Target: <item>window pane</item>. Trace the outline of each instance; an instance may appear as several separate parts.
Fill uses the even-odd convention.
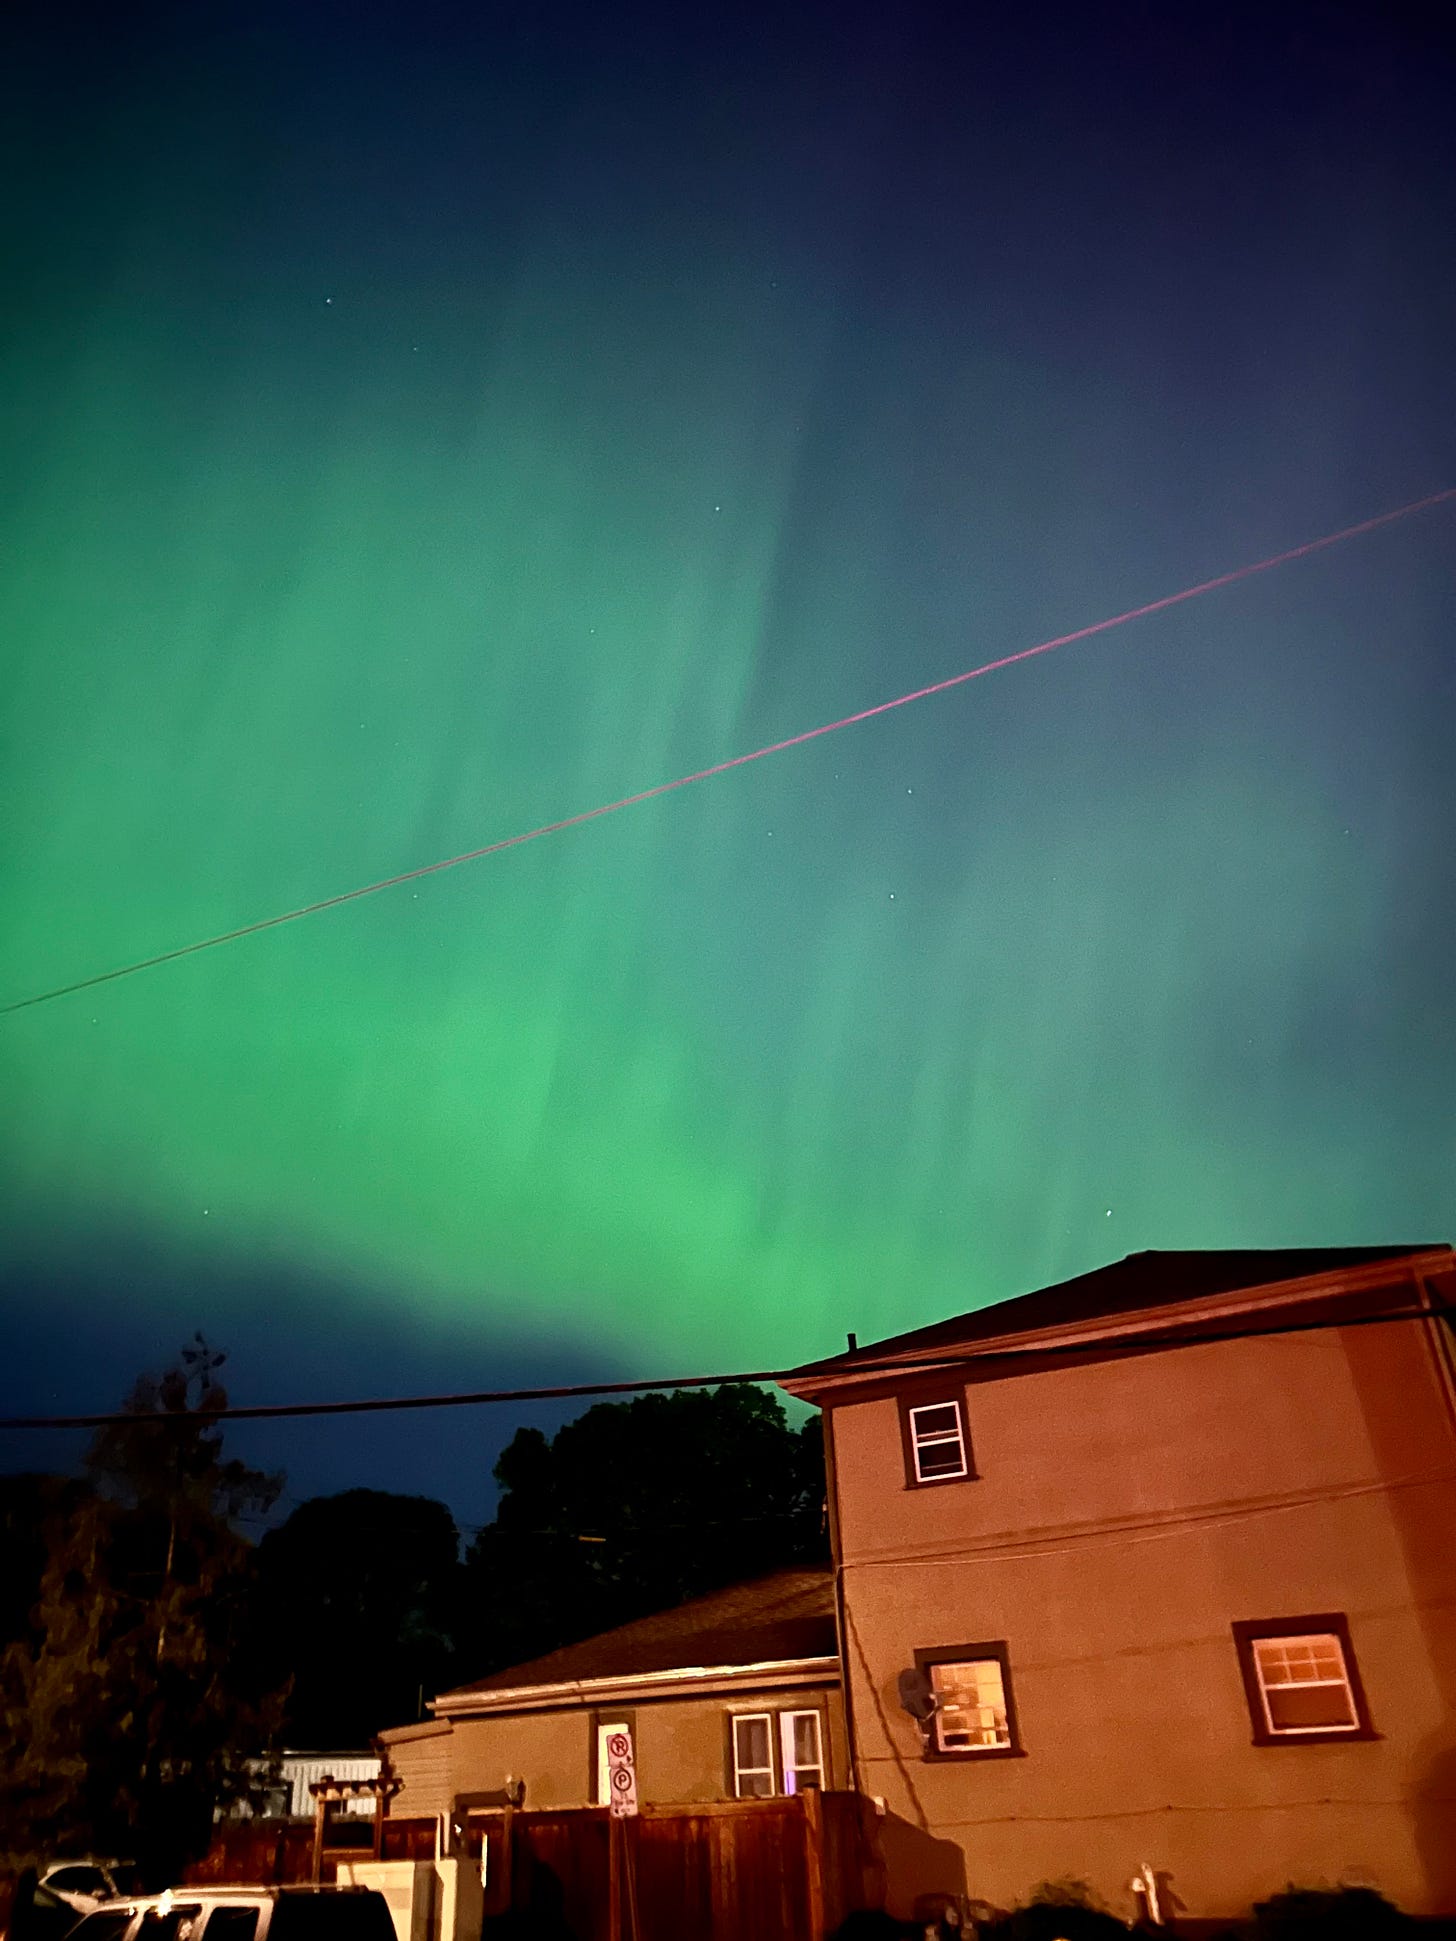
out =
[[[964,1475],[966,1466],[959,1439],[951,1442],[942,1442],[930,1445],[918,1444],[915,1452],[917,1475],[920,1480],[930,1480],[942,1477]]]
[[[945,1404],[919,1407],[912,1411],[917,1438],[940,1435],[959,1436],[959,1412],[954,1402]]]
[[[739,1764],[743,1768],[772,1768],[768,1716],[745,1716],[734,1720]]]
[[[139,1930],[139,1941],[187,1941],[201,1913],[201,1908],[200,1904],[174,1905],[168,1913],[162,1914],[153,1909],[144,1913]]]
[[[739,1797],[771,1797],[775,1790],[770,1716],[764,1715],[736,1715],[733,1725],[735,1791]]]
[[[793,1740],[793,1763],[797,1766],[816,1766],[820,1765],[820,1727],[819,1714],[814,1711],[792,1714]]]
[[[960,1404],[953,1402],[921,1405],[908,1410],[916,1480],[925,1481],[966,1475],[968,1471]]]
[[[258,1911],[253,1907],[214,1907],[209,1913],[205,1929],[205,1941],[252,1941],[257,1929]]]
[[[973,1751],[1009,1748],[1011,1743],[1001,1663],[997,1658],[959,1663],[940,1663],[930,1666],[932,1688],[941,1702],[935,1716],[936,1741],[942,1751]]]
[[[1277,1731],[1298,1731],[1352,1729],[1358,1724],[1353,1705],[1344,1684],[1301,1684],[1272,1689],[1267,1694],[1271,1727]]]
[[[795,1794],[806,1788],[823,1786],[824,1778],[822,1761],[820,1716],[817,1709],[782,1713],[779,1719],[784,1789],[787,1794]]]
[[[132,1919],[132,1909],[118,1910],[97,1911],[85,1917],[81,1926],[70,1930],[79,1936],[84,1935],[84,1941],[117,1941]],[[37,1889],[37,1899],[43,1893],[44,1889]]]
[[[1253,1656],[1271,1731],[1293,1733],[1326,1730],[1356,1730],[1359,1722],[1345,1667],[1342,1643],[1334,1634],[1315,1634],[1253,1640]]]

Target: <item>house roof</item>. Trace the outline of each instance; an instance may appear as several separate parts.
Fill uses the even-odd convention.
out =
[[[664,1673],[692,1667],[754,1665],[833,1656],[837,1651],[832,1572],[823,1568],[786,1570],[701,1597],[501,1671],[441,1695],[435,1703],[454,1709],[474,1695],[484,1697],[504,1691]]]
[[[1050,1287],[1000,1302],[794,1369],[784,1385],[792,1389],[799,1378],[854,1373],[856,1368],[882,1360],[1141,1312],[1416,1257],[1451,1253],[1444,1243],[1379,1247],[1213,1251],[1145,1251]]]

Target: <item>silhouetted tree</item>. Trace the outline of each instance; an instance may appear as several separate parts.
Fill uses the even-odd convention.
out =
[[[87,1492],[84,1484],[73,1478],[34,1473],[0,1477],[0,1637],[0,1649],[33,1636],[35,1608],[47,1560],[47,1533],[56,1518],[78,1507]]]
[[[334,1751],[366,1747],[378,1731],[419,1717],[420,1702],[450,1682],[460,1571],[458,1531],[446,1505],[426,1498],[359,1489],[306,1501],[261,1541],[258,1554],[257,1651],[272,1677],[293,1676],[285,1727],[290,1746]]]
[[[15,1858],[42,1854],[62,1829],[70,1846],[134,1858],[144,1879],[165,1884],[209,1839],[214,1806],[252,1790],[247,1758],[268,1750],[280,1722],[282,1697],[250,1683],[240,1667],[253,1551],[231,1522],[248,1507],[267,1508],[280,1482],[224,1458],[218,1411],[227,1405],[217,1374],[223,1360],[199,1337],[166,1375],[139,1379],[124,1407],[127,1419],[99,1430],[86,1460],[93,1488],[62,1506],[47,1528],[47,1558],[30,1635],[11,1643],[0,1657],[0,1826]]]
[[[593,1407],[549,1440],[535,1428],[519,1431],[495,1466],[502,1493],[495,1522],[482,1530],[467,1555],[460,1661],[474,1677],[711,1590],[791,1564],[822,1561],[828,1555],[822,1434],[817,1416],[793,1429],[776,1397],[752,1386],[734,1385],[712,1390],[683,1390]]]

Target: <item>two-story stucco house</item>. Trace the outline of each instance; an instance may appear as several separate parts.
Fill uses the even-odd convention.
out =
[[[1223,1918],[1290,1882],[1370,1882],[1412,1912],[1456,1912],[1456,1388],[1449,1325],[1436,1311],[1456,1297],[1456,1260],[1448,1246],[1299,1252],[1141,1254],[1076,1280],[799,1369],[783,1386],[823,1408],[828,1444],[850,1735],[857,1785],[885,1801],[884,1842],[895,1911],[934,1888],[1008,1906],[1046,1878],[1079,1877],[1126,1914],[1140,1867],[1158,1877],[1164,1910]]]

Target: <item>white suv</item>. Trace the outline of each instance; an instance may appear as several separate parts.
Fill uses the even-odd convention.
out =
[[[67,1941],[396,1941],[393,1924],[385,1898],[373,1889],[346,1887],[179,1887],[156,1897],[126,1898],[100,1906],[85,1915],[67,1937]]]

